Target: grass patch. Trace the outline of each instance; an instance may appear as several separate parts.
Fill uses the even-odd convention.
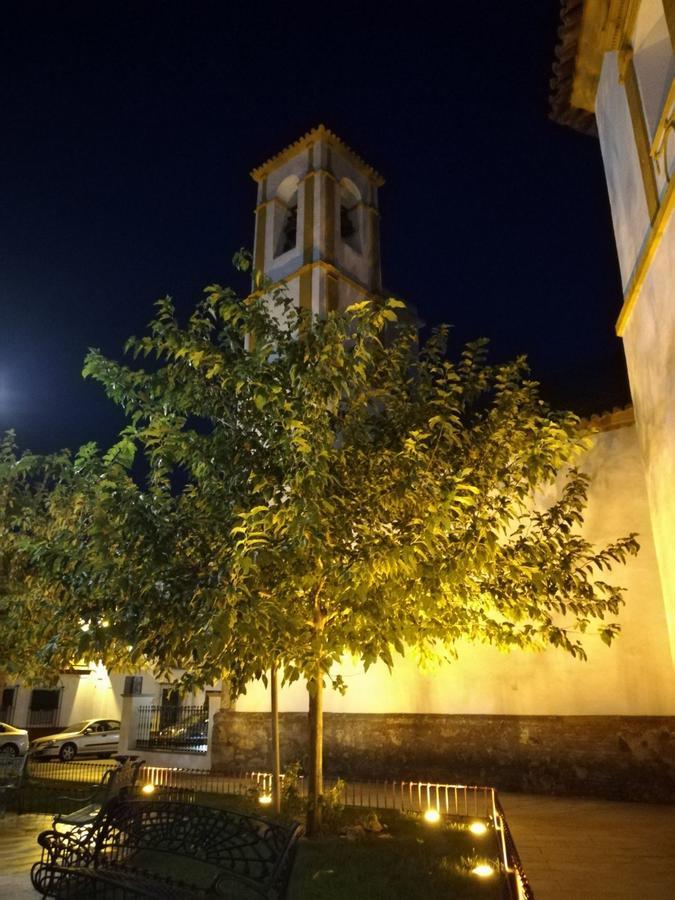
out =
[[[371,900],[419,897],[449,897],[466,899],[497,900],[507,896],[505,880],[499,873],[499,847],[493,831],[479,838],[453,823],[444,821],[431,827],[419,817],[391,811],[378,811],[377,816],[386,829],[378,835],[370,832],[360,833],[352,840],[338,834],[327,834],[314,839],[301,841],[289,889],[289,899],[314,898],[318,900],[338,900],[364,898]],[[471,868],[479,863],[490,863],[496,872],[492,877],[483,879],[471,874]],[[368,815],[364,810],[345,810],[346,830]]]

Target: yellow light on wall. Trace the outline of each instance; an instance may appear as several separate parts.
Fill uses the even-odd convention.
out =
[[[151,783],[148,783],[143,786],[141,790],[143,794],[149,795],[155,792],[155,785]]]
[[[491,877],[494,873],[493,867],[487,864],[479,864],[472,869],[472,873],[480,877],[484,878]]]
[[[434,824],[438,823],[440,820],[440,814],[438,810],[433,808],[428,808],[424,813],[424,819],[427,823]]]
[[[262,805],[269,805],[272,803],[272,799],[271,795],[267,794],[261,794],[258,802]]]
[[[469,830],[472,834],[477,835],[482,835],[486,833],[488,829],[484,823],[476,821],[477,822],[472,822],[469,826]]]

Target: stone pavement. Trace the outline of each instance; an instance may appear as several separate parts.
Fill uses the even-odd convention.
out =
[[[500,793],[500,798],[524,868],[537,900],[671,900],[675,899],[675,806],[670,806]]]
[[[0,899],[5,900],[35,900],[39,896],[32,887],[29,876],[30,868],[40,857],[40,849],[36,842],[37,834],[51,826],[53,816],[41,814],[22,814],[8,813],[0,819]]]

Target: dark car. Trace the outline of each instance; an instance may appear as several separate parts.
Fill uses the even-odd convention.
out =
[[[191,752],[206,752],[208,744],[208,732],[209,722],[208,713],[205,709],[203,712],[197,713],[185,720],[165,725],[150,734],[149,747],[182,749]]]

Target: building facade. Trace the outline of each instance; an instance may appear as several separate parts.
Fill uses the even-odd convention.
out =
[[[588,639],[589,662],[581,663],[557,651],[503,654],[487,646],[461,646],[458,661],[422,671],[412,658],[397,659],[393,673],[377,664],[366,674],[354,659],[341,663],[347,694],[326,694],[326,771],[348,777],[433,778],[463,783],[487,781],[500,787],[675,800],[675,234],[672,214],[675,161],[673,63],[673,0],[564,0],[554,84],[553,116],[565,125],[599,135],[606,172],[624,291],[616,326],[626,351],[634,408],[595,416],[596,435],[582,465],[592,478],[584,531],[598,545],[632,531],[640,533],[641,553],[612,575],[627,589],[621,635],[610,650],[597,638]],[[257,184],[253,265],[275,282],[284,282],[296,303],[315,314],[344,309],[352,302],[382,295],[378,197],[384,179],[328,129],[321,125],[250,173]],[[236,705],[217,713],[207,763],[224,770],[265,769],[270,766],[269,699],[263,685],[254,684]],[[123,689],[122,677],[109,679],[95,666],[86,672],[63,674],[57,726],[72,718],[117,714]],[[282,762],[302,761],[306,749],[307,694],[300,683],[280,692]],[[138,709],[169,702],[170,687],[145,674],[141,691],[124,699],[123,747],[133,748]],[[12,722],[23,725],[46,704],[53,711],[55,699],[18,687],[3,706],[13,704]]]
[[[646,485],[661,586],[667,618],[671,657],[675,661],[675,215],[675,0],[564,0],[552,98],[552,118],[599,137],[610,202],[624,297],[615,328],[624,345]]]
[[[660,527],[648,489],[650,472],[644,434],[630,408],[594,417],[591,423],[598,431],[582,466],[592,477],[584,534],[598,545],[634,530],[640,534],[641,554],[612,575],[627,589],[621,636],[609,650],[598,638],[588,640],[589,661],[581,664],[558,651],[503,654],[488,646],[460,646],[458,661],[422,672],[413,658],[397,659],[392,674],[381,664],[364,673],[358,661],[345,659],[340,670],[349,688],[344,696],[330,691],[325,697],[326,770],[349,777],[406,777],[495,783],[500,787],[569,791],[614,796],[661,796],[666,782],[671,800],[675,793],[675,689],[667,591],[654,537]],[[318,314],[381,293],[377,192],[383,179],[322,125],[251,173],[258,185],[254,262],[273,282],[285,282],[296,302]],[[216,716],[212,762],[222,769],[269,767],[269,699],[262,684],[251,686],[235,707]],[[304,758],[307,696],[301,683],[280,692],[282,758],[287,762]]]

